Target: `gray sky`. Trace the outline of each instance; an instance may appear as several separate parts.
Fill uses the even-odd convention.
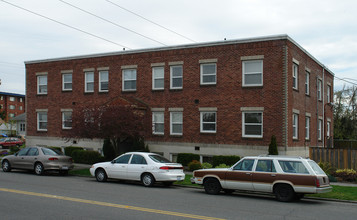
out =
[[[25,94],[25,74],[24,61],[109,52],[120,51],[125,47],[133,49],[138,49],[187,44],[195,42],[205,42],[246,38],[283,34],[287,34],[303,47],[311,54],[335,73],[335,89],[341,89],[345,83],[348,87],[353,85],[337,78],[343,78],[357,85],[357,0],[210,0],[109,0],[33,0],[0,0],[0,78],[2,82],[0,86],[0,91]],[[129,10],[170,30],[169,31],[127,11]],[[68,3],[97,16],[91,15],[63,2]],[[29,12],[30,11],[57,21],[52,21]],[[16,7],[5,2],[16,5]],[[175,31],[178,35],[170,31]],[[73,29],[79,29],[83,32]]]

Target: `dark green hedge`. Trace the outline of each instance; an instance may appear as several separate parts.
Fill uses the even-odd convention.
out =
[[[221,156],[213,156],[212,160],[212,164],[214,168],[215,167],[221,164],[225,164],[229,166],[231,166],[233,165],[240,160],[240,156],[233,155],[227,156],[219,155]]]
[[[76,150],[72,152],[72,156],[74,163],[92,164],[104,161],[104,157],[103,157],[96,151],[95,151],[77,150],[79,149]]]
[[[64,152],[65,150],[65,155],[73,157],[72,156],[73,152],[77,150],[84,150],[84,148],[82,147],[78,147],[68,146],[70,147],[65,147]]]
[[[200,156],[198,154],[186,153],[179,153],[177,159],[177,163],[181,163],[184,166],[188,166],[188,164],[194,160],[200,161],[198,160],[200,160]]]

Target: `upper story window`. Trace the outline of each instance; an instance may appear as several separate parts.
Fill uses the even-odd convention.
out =
[[[19,98],[19,101],[22,102],[23,102],[23,98]]]
[[[175,66],[170,66],[170,89],[182,89],[183,87],[183,66],[181,65],[173,65]]]
[[[322,82],[319,78],[317,81],[317,88],[318,86],[317,91],[317,96],[319,101],[323,100],[322,99]]]
[[[170,134],[173,135],[182,135],[183,133],[183,116],[182,112],[170,112]]]
[[[153,112],[152,115],[153,130],[153,134],[158,134],[163,135],[164,133],[164,111],[156,111],[158,112]]]
[[[319,141],[322,140],[322,119],[319,119],[318,122],[318,139]]]
[[[65,91],[71,91],[72,89],[72,73],[63,73],[62,76],[62,90]]]
[[[109,73],[106,69],[105,71],[103,70],[104,71],[99,71],[99,91],[102,92],[107,92],[109,89],[108,84],[109,86]]]
[[[9,100],[13,102],[15,101],[15,97],[9,97]]]
[[[258,138],[262,138],[263,136],[263,112],[261,111],[243,111],[242,114],[242,122],[243,126],[242,131],[242,136],[245,137]]]
[[[21,106],[19,106],[19,110],[23,110],[23,107]]]
[[[9,116],[9,118],[11,118],[15,117],[15,114],[14,113],[10,113]]]
[[[70,110],[63,110],[62,113],[62,128],[65,129],[71,129],[72,127],[72,111]]]
[[[211,85],[216,84],[216,63],[218,61],[214,60],[202,60],[204,61],[200,61],[200,81],[201,85]],[[212,62],[213,61],[214,61],[216,62]]]
[[[208,111],[204,109],[201,110],[204,110],[200,112],[200,132],[203,133],[216,133],[217,128],[216,127],[216,122],[217,124],[216,118],[217,120],[217,115],[216,110],[214,111]]]
[[[123,86],[122,84],[123,91],[136,91],[137,74],[137,70],[135,69],[123,69],[122,73],[123,75]]]
[[[1,96],[1,100],[5,99],[4,98],[4,96]]]
[[[37,78],[37,94],[47,94],[47,75],[38,75]]]
[[[85,91],[86,93],[93,92],[94,92],[94,72],[90,71],[91,72],[85,72]]]
[[[292,122],[293,128],[293,139],[298,139],[298,130],[299,132],[298,127],[298,125],[299,115],[295,113],[293,115],[293,124]]]
[[[37,130],[40,131],[47,131],[47,111],[38,111],[37,114]]]
[[[326,90],[327,94],[327,103],[331,103],[331,86],[329,85],[327,85],[327,92]]]
[[[293,89],[299,90],[298,89],[298,79],[299,65],[297,63],[293,63]]]
[[[310,74],[307,70],[305,73],[305,94],[308,95],[310,94]]]
[[[9,105],[9,109],[12,110],[14,110],[16,108],[15,105]]]
[[[309,140],[310,138],[310,118],[311,117],[307,116],[305,118],[305,140]]]
[[[164,67],[162,66],[152,67],[152,89],[155,90],[163,90],[164,88]]]
[[[262,86],[263,84],[263,60],[248,60],[242,62],[243,66],[243,86]]]
[[[330,135],[331,123],[329,120],[327,123],[326,134],[326,135],[329,139]]]

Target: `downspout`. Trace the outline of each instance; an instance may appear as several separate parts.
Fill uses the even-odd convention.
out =
[[[325,101],[324,94],[325,96],[324,87],[325,89],[324,76],[325,76],[324,71],[325,69],[323,65],[323,70],[322,74],[323,72],[322,81],[322,107],[323,105],[322,110],[322,132],[321,130],[322,136],[322,146],[324,149],[325,145],[325,129],[324,131],[325,123]]]

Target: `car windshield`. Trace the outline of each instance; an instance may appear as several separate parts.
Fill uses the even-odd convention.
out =
[[[154,162],[163,163],[172,163],[171,161],[159,155],[149,155],[149,156]]]
[[[63,155],[62,152],[57,151],[57,150],[46,148],[42,148],[42,151],[44,155],[50,155],[54,156]]]
[[[319,166],[315,161],[308,161],[308,163],[309,163],[311,167],[317,175],[326,175],[325,173]]]

